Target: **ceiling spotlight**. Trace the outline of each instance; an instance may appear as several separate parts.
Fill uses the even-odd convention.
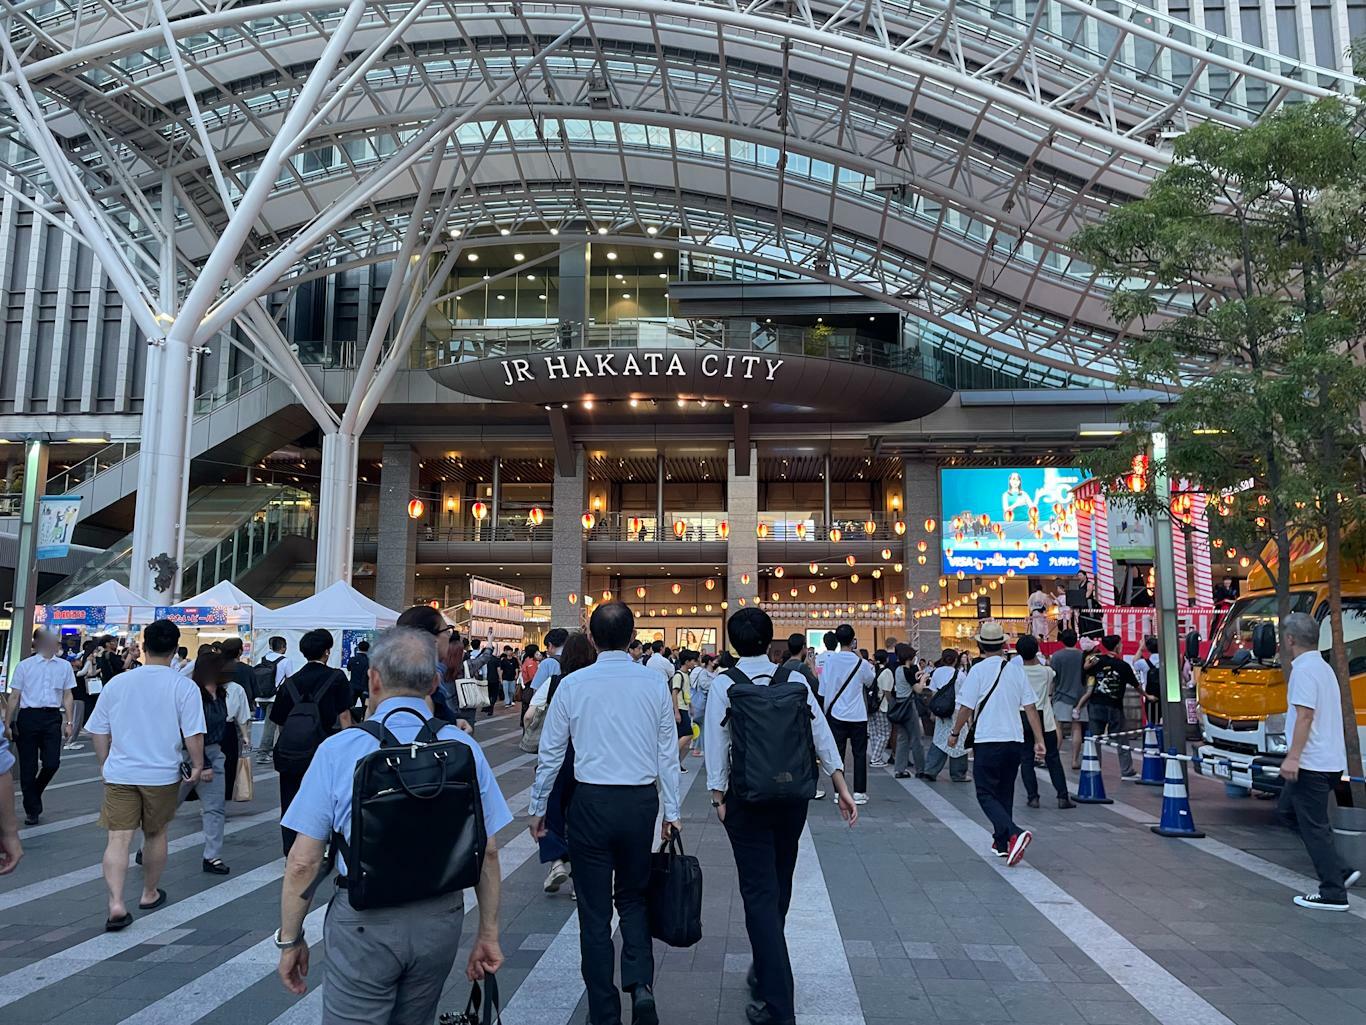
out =
[[[664,255],[662,251],[655,250],[652,255],[656,260],[663,259]]]
[[[617,259],[617,253],[614,251],[609,251],[605,254],[608,260],[613,260]]]
[[[462,233],[461,229],[457,228],[452,228],[449,233],[451,238],[456,238],[460,237]]]
[[[593,401],[590,397],[583,400],[583,408],[590,411],[593,407]]]
[[[631,408],[638,408],[639,399],[633,397],[629,400],[629,404]]]
[[[559,233],[559,229],[554,227],[549,229],[549,234],[556,237]]]
[[[622,298],[628,301],[631,297],[630,293],[622,293]]]
[[[608,229],[605,227],[600,227],[596,230],[599,236],[608,234]]]
[[[491,280],[491,276],[487,273],[483,275],[483,280],[485,281],[489,281]]]
[[[496,299],[500,301],[506,300],[505,294],[496,294]]]
[[[514,261],[521,262],[525,261],[525,254],[518,252],[513,254]]]
[[[534,273],[528,273],[526,276],[527,280],[536,280],[536,277]]]
[[[624,281],[624,275],[620,273],[615,274],[615,279],[619,281]]]
[[[547,295],[543,293],[542,293],[538,295],[538,299],[543,301],[547,299]]]
[[[510,235],[510,229],[506,228],[502,228],[500,231],[500,235],[505,237]]]
[[[646,229],[648,235],[656,235],[658,231],[657,227],[651,226]]]
[[[667,273],[662,272],[658,274],[659,279],[663,280],[667,280],[668,276]]]
[[[468,254],[468,261],[473,263],[478,262],[479,258],[479,254],[476,252],[472,252]]]

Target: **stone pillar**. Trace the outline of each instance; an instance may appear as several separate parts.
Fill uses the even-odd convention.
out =
[[[731,445],[728,451],[728,465],[726,517],[729,528],[727,551],[727,583],[726,596],[730,613],[741,607],[738,599],[744,597],[747,606],[759,592],[757,527],[759,522],[758,493],[758,459],[756,450],[751,455],[749,476],[737,475],[735,446]],[[744,575],[749,575],[749,584],[741,582]]]
[[[940,533],[943,528],[940,518],[940,494],[938,465],[930,460],[903,459],[903,478],[902,517],[908,525],[904,540],[904,590],[912,593],[907,606],[912,610],[939,603],[941,594],[938,582],[941,572]],[[906,631],[922,656],[933,659],[938,657],[941,651],[940,616],[934,615],[918,619],[908,619]],[[929,518],[936,520],[936,530],[927,536],[923,523]],[[917,546],[923,539],[927,544],[927,552],[920,553]],[[929,586],[929,593],[921,593],[921,585]],[[926,560],[923,566],[918,561],[922,553]]]
[[[375,600],[387,607],[401,612],[412,604],[416,570],[416,554],[418,522],[409,518],[407,506],[419,486],[419,461],[416,453],[409,445],[387,444],[383,447],[378,512],[378,540],[376,566]]]
[[[553,482],[553,504],[551,570],[551,627],[577,628],[582,613],[585,581],[586,539],[580,520],[586,508],[587,494],[587,477],[583,448],[577,445],[572,475],[563,476],[558,467]],[[570,602],[571,593],[575,600]]]

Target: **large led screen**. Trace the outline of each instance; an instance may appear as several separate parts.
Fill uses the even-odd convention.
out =
[[[998,576],[1013,568],[1017,573],[1038,576],[1065,576],[1075,574],[1079,567],[1077,526],[1071,500],[1071,489],[1084,478],[1077,468],[999,468],[941,470],[941,564],[943,573]]]

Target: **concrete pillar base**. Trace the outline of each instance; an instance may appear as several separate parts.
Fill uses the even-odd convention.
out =
[[[728,612],[733,614],[737,609],[750,605],[759,593],[759,564],[757,530],[759,520],[758,497],[758,466],[757,451],[751,448],[750,474],[740,475],[737,471],[736,449],[733,444],[728,450],[728,470],[726,507],[729,530],[726,598],[728,602]],[[745,605],[739,603],[743,597]]]
[[[379,530],[376,569],[375,601],[401,612],[412,604],[416,570],[416,549],[418,522],[409,518],[407,507],[419,485],[419,468],[417,453],[408,445],[388,444],[383,447],[379,507]]]
[[[941,572],[940,532],[944,526],[938,522],[934,533],[925,534],[924,521],[930,517],[937,521],[941,519],[939,469],[935,462],[908,458],[902,460],[903,472],[902,517],[908,526],[904,539],[904,590],[912,594],[906,605],[912,610],[939,602],[941,593],[938,583]],[[937,659],[942,651],[940,618],[937,614],[907,621],[907,636],[922,657]],[[927,551],[921,554],[917,546],[921,540],[926,541]],[[923,566],[918,560],[922,554],[926,559]],[[922,593],[922,585],[928,587],[928,592]]]
[[[321,590],[340,580],[350,582],[353,562],[358,456],[358,440],[354,435],[338,433],[324,435],[322,449],[315,589]]]
[[[586,542],[580,521],[587,503],[587,476],[583,448],[576,447],[572,475],[562,476],[557,470],[553,484],[553,507],[551,579],[551,627],[560,627],[571,630],[578,628],[582,618],[585,581]]]

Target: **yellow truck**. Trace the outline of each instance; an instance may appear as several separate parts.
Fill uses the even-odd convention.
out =
[[[1202,739],[1198,754],[1207,761],[1195,764],[1199,772],[1249,790],[1276,792],[1281,787],[1277,769],[1288,747],[1285,726],[1287,706],[1285,676],[1273,639],[1278,619],[1276,598],[1271,576],[1258,564],[1250,574],[1241,597],[1230,607],[1217,626],[1204,662],[1197,670],[1198,715]],[[1358,734],[1366,751],[1366,569],[1359,565],[1343,565],[1344,627]],[[1320,646],[1326,657],[1331,646],[1323,543],[1311,541],[1292,547],[1291,610],[1311,613],[1322,624]],[[1352,775],[1362,775],[1362,765],[1352,766]],[[1266,561],[1274,568],[1274,548]],[[1257,630],[1265,624],[1273,629]]]

